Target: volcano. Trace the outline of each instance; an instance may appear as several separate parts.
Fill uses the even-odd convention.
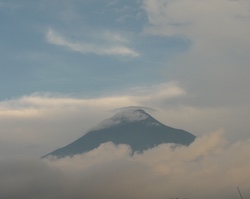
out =
[[[50,156],[55,156],[61,158],[68,156],[73,156],[77,154],[81,154],[92,150],[96,148],[102,144],[107,142],[111,142],[117,145],[120,144],[125,144],[131,146],[132,153],[137,152],[143,152],[143,151],[165,143],[171,143],[175,145],[183,145],[188,146],[194,141],[196,137],[192,134],[186,131],[166,126],[158,121],[150,115],[141,109],[130,109],[126,110],[123,110],[119,112],[112,117],[104,121],[100,124],[75,141],[64,147],[58,149],[42,157],[43,158]]]

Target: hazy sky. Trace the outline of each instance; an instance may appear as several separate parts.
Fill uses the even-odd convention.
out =
[[[101,158],[94,164],[90,156],[86,164],[95,165],[93,172],[103,164],[109,174],[108,164],[128,164],[128,167],[117,167],[116,172],[125,172],[132,166],[128,176],[132,176],[140,170],[145,178],[134,182],[139,192],[132,191],[126,198],[134,196],[142,198],[150,193],[159,193],[156,198],[166,198],[165,186],[173,187],[180,182],[175,178],[170,185],[168,179],[174,179],[174,172],[182,181],[183,195],[175,197],[185,197],[189,193],[184,188],[192,172],[196,171],[194,177],[197,182],[190,189],[200,185],[200,189],[209,196],[222,196],[219,190],[232,198],[239,197],[226,192],[240,184],[247,193],[250,177],[249,141],[250,123],[250,65],[250,0],[78,0],[0,0],[0,70],[0,149],[1,179],[0,183],[9,187],[14,187],[22,193],[24,198],[33,197],[32,193],[25,192],[25,187],[20,187],[17,179],[14,186],[11,180],[18,178],[22,181],[18,171],[20,170],[30,183],[43,176],[41,184],[34,183],[34,193],[46,180],[46,176],[54,176],[52,183],[58,183],[54,190],[60,190],[62,186],[72,190],[68,183],[64,184],[58,182],[72,174],[69,169],[85,159],[85,155],[69,160],[41,163],[35,159],[78,138],[104,119],[113,115],[112,109],[129,106],[141,106],[150,107],[156,110],[148,112],[166,125],[184,129],[199,137],[202,141],[187,150],[193,155],[188,159],[182,149],[175,152],[178,159],[157,159],[154,166],[145,159],[157,158],[157,150],[164,150],[160,147],[136,157],[127,157],[129,149],[124,146],[117,149],[111,144],[97,150],[98,154],[112,153],[115,157],[108,163]],[[94,185],[99,176],[88,174],[88,168],[79,168]],[[36,197],[61,197],[65,192],[55,194],[48,186],[44,188],[49,194]],[[100,193],[107,193],[106,197],[115,198],[121,193],[125,194],[126,188],[110,195],[108,186],[107,191],[103,189]],[[29,177],[29,164],[34,164],[33,172],[42,171],[38,176]],[[204,140],[208,140],[212,149],[201,150]],[[11,196],[6,188],[2,198],[16,198],[15,194]],[[190,197],[199,198],[204,195],[190,191]],[[152,187],[152,191],[143,192],[143,188],[151,186],[155,183],[158,187]],[[162,171],[162,175],[153,175],[155,169]],[[71,178],[70,179],[83,183],[82,178]],[[209,175],[208,182],[198,184]],[[173,160],[176,164],[168,166],[167,162]],[[82,197],[80,188],[75,197]],[[88,197],[96,198],[89,190]],[[66,172],[61,175],[58,167]],[[8,174],[5,169],[12,165]],[[130,182],[126,177],[122,183]],[[208,195],[211,191],[216,195]],[[68,168],[68,162],[73,162]],[[212,185],[217,182],[218,187]]]

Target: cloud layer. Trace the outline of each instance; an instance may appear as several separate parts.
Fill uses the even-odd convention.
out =
[[[76,198],[118,198],[122,199],[129,198],[147,199],[154,198],[158,199],[169,198],[192,198],[196,199],[201,198],[205,199],[214,198],[226,198],[233,199],[239,197],[237,191],[236,186],[240,187],[244,198],[250,197],[250,177],[249,173],[250,161],[249,157],[250,145],[249,140],[228,144],[221,131],[217,131],[198,138],[195,142],[188,147],[179,147],[174,149],[169,145],[161,145],[143,153],[130,156],[130,148],[125,145],[120,145],[116,146],[111,143],[107,143],[87,153],[81,155],[77,155],[72,158],[37,160],[28,160],[0,161],[1,166],[0,173],[0,194],[1,198],[32,198],[36,199],[45,198],[67,198],[71,197]]]

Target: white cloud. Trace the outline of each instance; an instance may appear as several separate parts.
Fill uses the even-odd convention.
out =
[[[40,114],[47,111],[52,111],[63,108],[68,109],[72,108],[72,106],[77,107],[93,107],[104,108],[101,110],[110,110],[116,108],[120,108],[126,106],[148,104],[152,103],[154,101],[164,101],[172,98],[176,98],[185,95],[185,90],[176,83],[171,82],[167,83],[156,85],[149,87],[140,87],[132,88],[126,91],[125,90],[126,94],[112,95],[114,96],[87,99],[83,98],[77,98],[73,97],[47,93],[42,94],[36,93],[29,96],[24,96],[20,98],[0,102],[0,118],[3,117],[5,118],[10,117],[33,117],[37,114]]]
[[[247,155],[250,150],[249,140],[237,142],[231,144],[227,143],[222,130],[203,135],[188,147],[180,147],[173,150],[170,145],[164,144],[152,149],[148,150],[141,154],[135,154],[133,157],[129,156],[130,150],[126,145],[115,146],[111,143],[105,144],[94,150],[82,155],[77,155],[71,158],[48,161],[48,164],[55,168],[59,168],[66,173],[70,172],[82,173],[86,172],[91,173],[89,177],[94,175],[93,179],[98,176],[102,186],[108,181],[110,182],[105,193],[119,195],[111,191],[116,190],[122,191],[122,195],[128,189],[115,189],[119,187],[127,186],[132,198],[135,193],[140,198],[147,198],[178,197],[182,198],[186,197],[191,198],[213,198],[223,197],[234,198],[238,194],[235,186],[240,186],[246,197],[249,195],[249,172],[250,160]],[[115,185],[111,182],[119,183]]]
[[[119,35],[113,34],[110,39],[114,40],[105,45],[96,44],[94,43],[78,42],[74,42],[67,39],[62,36],[58,33],[51,29],[49,29],[46,35],[46,38],[49,43],[60,46],[65,47],[70,50],[82,53],[83,54],[90,54],[114,56],[114,55],[125,56],[134,57],[138,57],[140,54],[134,50],[128,47],[123,45],[125,39]]]
[[[163,83],[158,85],[154,85],[147,87],[135,87],[130,90],[130,92],[134,93],[135,97],[133,98],[137,98],[136,96],[138,96],[138,99],[139,99],[145,103],[152,101],[161,101],[165,99],[169,99],[177,97],[185,96],[186,92],[182,87],[177,84],[179,83],[173,82],[169,82],[167,83]]]
[[[214,198],[226,198],[233,199],[239,197],[236,187],[239,186],[244,198],[248,198],[250,195],[249,173],[250,161],[249,155],[250,147],[249,140],[242,141],[228,144],[221,132],[213,132],[198,139],[188,147],[171,148],[171,145],[164,144],[140,154],[136,154],[131,157],[129,147],[125,145],[120,145],[116,146],[111,143],[106,143],[87,153],[61,159],[40,160],[30,160],[22,159],[9,161],[0,161],[0,198],[31,198],[37,199],[44,198],[63,198],[73,197],[79,199],[83,197],[90,198],[107,198],[111,199],[116,198],[122,199],[129,198],[148,199],[153,198],[157,199],[168,198],[201,198],[205,199]]]

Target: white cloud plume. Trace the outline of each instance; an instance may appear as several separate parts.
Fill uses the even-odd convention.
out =
[[[113,40],[113,41],[106,45],[94,44],[95,43],[78,42],[74,42],[69,40],[65,38],[55,31],[51,29],[49,29],[46,34],[46,38],[49,43],[60,46],[65,47],[70,50],[82,53],[83,54],[90,54],[114,56],[115,55],[125,56],[134,57],[138,57],[140,54],[134,50],[122,44],[123,43],[124,43],[125,38],[122,37],[117,34],[113,34],[111,39]]]
[[[244,198],[250,197],[250,174],[249,170],[250,166],[250,157],[249,159],[250,144],[249,140],[241,141],[230,144],[227,143],[221,132],[213,132],[198,139],[188,147],[171,148],[171,145],[164,144],[140,154],[136,154],[131,157],[129,147],[125,145],[120,145],[116,146],[111,143],[106,143],[87,153],[61,159],[40,160],[28,160],[0,161],[0,198],[32,198],[36,199],[45,198],[63,198],[73,197],[78,199],[83,197],[90,198],[107,198],[111,199],[116,198],[122,199],[129,198],[148,199],[153,198],[157,199],[170,198],[201,198],[205,199],[214,198],[226,198],[233,199],[239,197],[236,187],[239,186]]]

